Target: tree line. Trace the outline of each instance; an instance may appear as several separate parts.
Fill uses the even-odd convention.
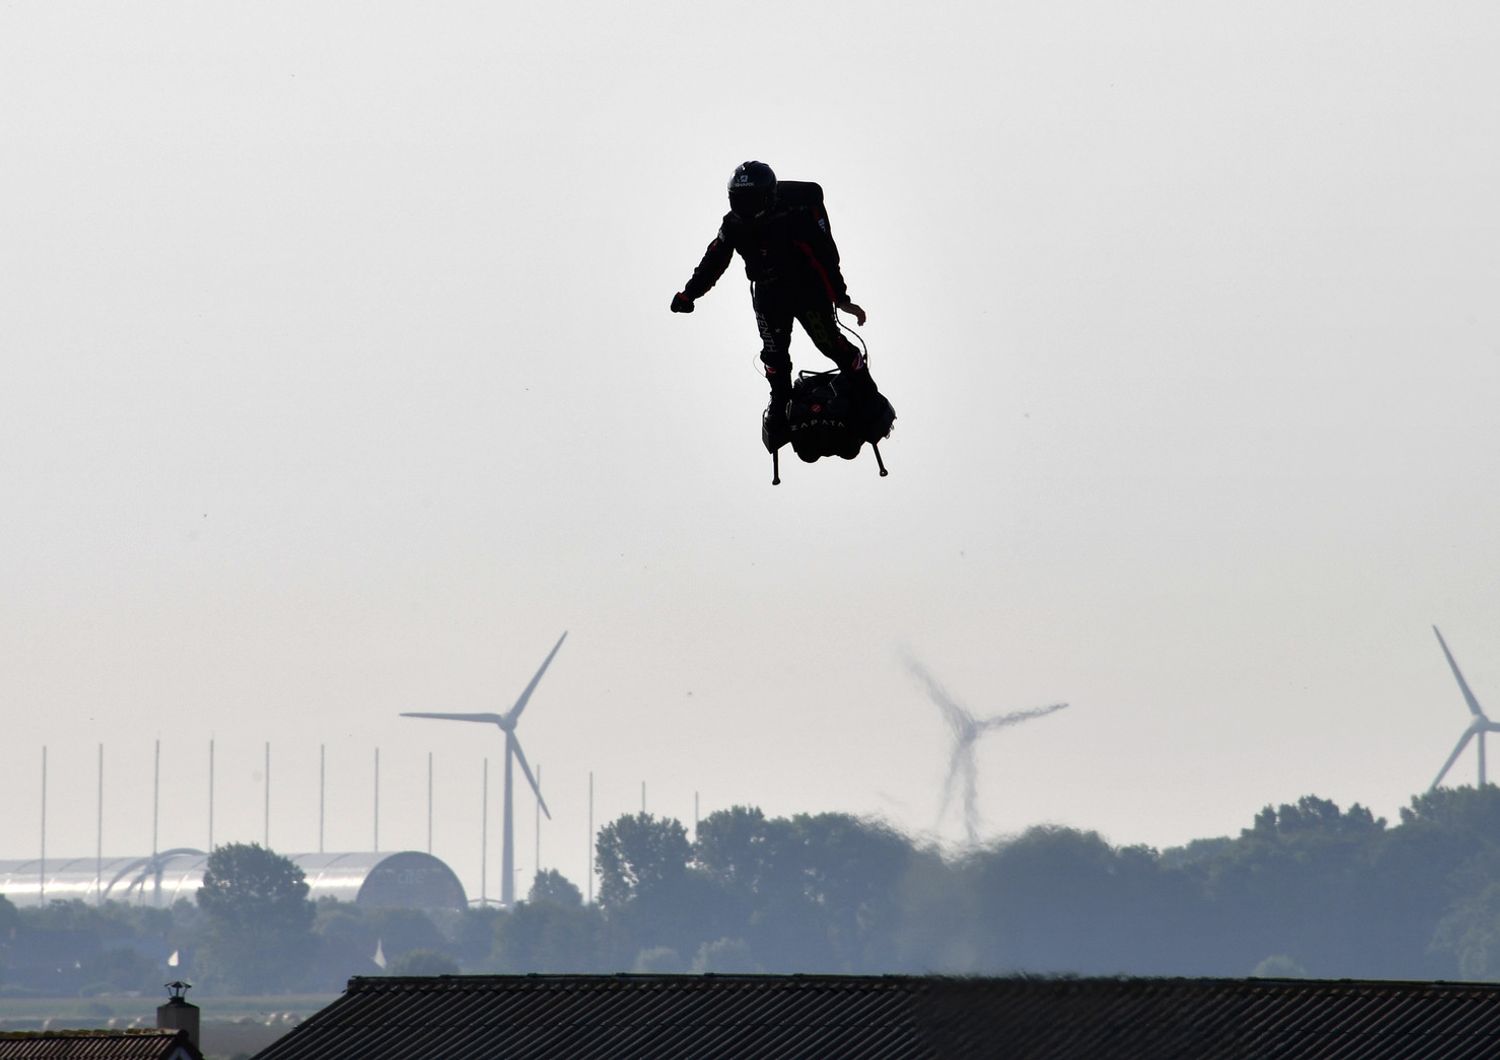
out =
[[[1500,788],[1443,789],[1413,798],[1394,826],[1357,804],[1346,810],[1316,795],[1263,809],[1238,836],[1200,840],[1172,849],[1112,845],[1095,832],[1046,825],[979,848],[954,853],[907,836],[881,823],[834,812],[769,818],[753,807],[737,807],[705,817],[691,840],[680,821],[643,814],[619,817],[597,834],[598,902],[588,905],[575,884],[553,870],[537,874],[526,900],[513,907],[429,913],[308,900],[306,882],[293,863],[252,843],[214,849],[201,891],[168,909],[62,902],[20,910],[0,897],[0,993],[46,995],[159,990],[163,972],[193,980],[202,994],[337,991],[351,975],[481,972],[763,972],[1271,976],[1442,979],[1500,979]]]

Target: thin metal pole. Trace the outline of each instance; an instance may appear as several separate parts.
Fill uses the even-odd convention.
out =
[[[642,781],[641,786],[641,813],[643,817],[647,811],[646,786],[646,782]]]
[[[326,744],[320,744],[320,780],[318,830],[318,853],[323,854],[325,847],[325,817],[326,795]]]
[[[429,750],[428,757],[428,779],[427,852],[431,856],[433,843],[433,753]]]
[[[374,829],[373,833],[374,851],[379,853],[379,807],[380,785],[380,752],[377,746],[374,753],[374,802],[373,815]]]
[[[593,820],[594,822],[594,774],[590,770],[589,777],[588,806],[588,895],[589,905],[593,904],[594,896],[594,861],[595,845]]]
[[[536,770],[537,790],[536,794],[535,819],[534,833],[535,845],[534,875],[540,873],[541,869],[540,853],[541,843],[541,803],[542,765],[539,761]]]
[[[509,911],[513,911],[515,874],[514,855],[513,788],[513,764],[515,739],[513,733],[506,732],[506,754],[504,766],[502,808],[502,854],[500,902]]]
[[[101,742],[98,746],[98,787],[96,833],[96,876],[95,885],[96,905],[101,905],[103,900],[102,891],[102,845],[104,752],[103,745]]]
[[[154,760],[153,796],[152,858],[154,858],[159,849],[159,800],[160,778],[160,742],[159,738],[155,741]]]
[[[42,751],[41,788],[41,824],[39,874],[39,904],[45,907],[46,859],[47,763],[47,748],[44,744]]]
[[[481,852],[481,908],[487,904],[487,848],[488,826],[488,761],[487,756],[483,761]]]
[[[264,795],[263,830],[263,846],[268,850],[270,849],[269,838],[270,795],[271,779],[271,746],[268,740],[265,744]]]
[[[214,807],[215,769],[214,738],[209,740],[208,771],[208,849],[211,853],[214,848]]]
[[[695,790],[694,795],[694,828],[693,832],[694,842],[696,842],[700,819],[699,796],[699,792]]]

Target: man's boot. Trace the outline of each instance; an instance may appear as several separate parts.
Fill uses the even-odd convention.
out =
[[[894,408],[879,392],[869,372],[867,365],[863,363],[855,367],[847,368],[841,371],[841,377],[847,381],[849,397],[858,417],[861,428],[860,433],[865,441],[876,442],[888,436],[895,418]]]
[[[762,431],[762,440],[768,451],[774,453],[789,440],[789,431],[787,410],[790,399],[790,391],[777,388],[772,390],[768,406],[763,414]]]

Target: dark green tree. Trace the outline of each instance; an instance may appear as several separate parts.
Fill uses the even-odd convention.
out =
[[[814,970],[841,971],[888,970],[896,961],[895,928],[900,916],[900,884],[913,865],[914,849],[905,837],[883,824],[840,813],[799,815],[791,819],[791,833],[772,846],[790,845],[789,853],[801,869],[802,899],[823,916],[827,958],[808,953],[802,960],[818,960],[808,966]],[[777,880],[776,889],[783,892],[787,881]]]
[[[826,814],[767,819],[759,809],[739,806],[713,814],[699,823],[693,866],[718,888],[717,919],[705,941],[741,940],[755,963],[773,971],[819,971],[891,970],[899,965],[898,951],[910,950],[909,942],[898,939],[905,900],[902,883],[914,869],[916,853],[909,841],[888,827],[844,814]]]
[[[376,974],[379,968],[373,962],[378,937],[365,915],[365,911],[355,904],[326,898],[316,902],[312,931],[316,945],[316,953],[307,986],[312,989],[336,990],[353,975]]]
[[[449,956],[440,952],[429,950],[413,950],[403,954],[389,963],[386,974],[393,976],[422,976],[455,975],[460,971],[459,965]]]
[[[690,856],[690,848],[683,825],[674,819],[656,817],[643,813],[623,816],[601,829],[596,841],[597,870],[600,878],[599,902],[607,909],[621,909],[644,895],[662,892],[680,882],[686,874]]]
[[[40,906],[29,906],[21,915],[25,930],[82,934],[87,933],[101,937],[111,933],[108,929],[110,917],[104,911],[109,907],[100,907],[77,899],[63,900],[52,899]]]
[[[1380,852],[1372,885],[1385,899],[1386,929],[1373,934],[1406,955],[1404,966],[1413,966],[1415,953],[1428,961],[1419,967],[1422,978],[1500,978],[1500,899],[1492,882],[1500,877],[1500,787],[1480,787],[1440,788],[1414,797]]]
[[[621,817],[600,831],[596,845],[600,884],[600,905],[608,924],[609,959],[620,971],[632,965],[620,963],[643,949],[666,948],[680,954],[694,954],[702,943],[723,936],[726,913],[722,888],[690,862],[691,852],[683,826],[678,820],[642,814]]]
[[[1464,895],[1456,900],[1450,910],[1437,924],[1433,934],[1432,949],[1452,956],[1460,977],[1467,980],[1492,981],[1500,978],[1500,883],[1490,883],[1474,893]]]
[[[769,822],[758,808],[737,806],[710,814],[698,823],[693,851],[693,866],[716,888],[719,897],[717,918],[706,946],[732,938],[751,952],[775,953],[780,947],[775,933],[790,923],[792,908],[805,905],[800,870],[790,858],[780,859],[777,854],[793,851],[790,823],[782,819]]]
[[[207,916],[220,923],[276,929],[292,929],[304,932],[310,928],[316,910],[307,898],[309,888],[303,872],[291,860],[257,844],[223,844],[209,855],[202,885],[197,893],[197,903]]]
[[[1413,797],[1409,807],[1400,810],[1401,825],[1430,828],[1488,842],[1500,841],[1500,787],[1488,783],[1483,789],[1467,786],[1455,788],[1438,788]]]
[[[552,904],[570,908],[582,906],[583,898],[581,890],[557,870],[543,870],[535,875],[528,897],[529,903],[548,902]]]
[[[741,939],[722,938],[701,945],[690,969],[695,974],[711,973],[724,974],[749,974],[762,971],[755,962],[747,944]]]
[[[607,967],[606,927],[598,908],[581,904],[563,905],[548,901],[522,903],[496,921],[493,964],[501,971],[516,973],[581,973],[620,969]]]
[[[450,943],[427,914],[418,909],[400,908],[380,908],[366,911],[364,918],[367,928],[382,945],[384,954],[390,959],[411,951],[449,952]]]
[[[206,920],[206,932],[200,968],[211,984],[244,991],[293,989],[302,980],[312,949],[311,929],[316,913],[303,872],[288,859],[256,844],[230,844],[216,848],[209,856],[203,882],[196,898]]]
[[[1154,849],[1141,846],[1114,848],[1096,833],[1052,826],[1030,828],[1017,838],[974,854],[958,867],[974,889],[976,903],[965,933],[973,940],[977,970],[1006,973],[1021,972],[1097,974],[1203,974],[1201,938],[1206,915],[1202,895],[1203,869],[1193,866],[1183,868],[1166,865]]]
[[[638,952],[630,971],[637,974],[681,974],[688,970],[683,961],[681,954],[670,946],[654,946],[645,948]]]
[[[38,965],[53,965],[47,982],[32,982],[34,988],[65,992],[153,989],[161,984],[157,963],[170,952],[173,929],[171,911],[144,908],[117,902],[98,905],[76,900],[50,901],[44,906],[19,910],[13,938],[8,930],[0,938],[0,952],[11,947],[17,956],[16,964]]]
[[[0,984],[5,981],[8,952],[14,943],[19,930],[20,922],[19,910],[4,895],[0,895]]]
[[[503,911],[493,906],[474,906],[466,909],[451,920],[446,926],[445,933],[450,940],[448,949],[467,971],[480,971],[489,967],[498,929],[498,923],[505,915]]]
[[[147,957],[134,948],[117,946],[103,949],[89,959],[80,962],[79,977],[84,981],[78,992],[83,996],[93,996],[104,993],[129,992],[143,993],[156,989],[160,984],[162,976],[159,963]]]
[[[1292,804],[1265,807],[1238,839],[1207,865],[1206,886],[1214,914],[1202,937],[1221,960],[1219,974],[1247,974],[1269,956],[1289,956],[1313,975],[1338,976],[1388,974],[1372,959],[1362,938],[1365,924],[1380,916],[1380,905],[1370,884],[1374,864],[1385,841],[1386,822],[1357,804],[1344,812],[1332,801],[1309,795]]]
[[[733,891],[745,893],[763,891],[773,867],[774,848],[771,825],[758,807],[735,806],[711,814],[699,822],[693,847],[693,861],[713,879]]]
[[[966,866],[978,895],[978,917],[973,926],[982,970],[990,972],[1071,972],[1110,973],[1131,970],[1127,967],[1100,967],[1108,948],[1097,936],[1111,918],[1114,850],[1096,833],[1057,827],[1034,827],[1013,840],[976,854]]]

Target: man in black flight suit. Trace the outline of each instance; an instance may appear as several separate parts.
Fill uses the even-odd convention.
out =
[[[820,351],[835,362],[858,396],[875,393],[861,350],[839,331],[835,309],[851,314],[863,326],[867,314],[849,299],[820,186],[811,182],[778,181],[768,164],[749,160],[735,169],[728,187],[730,209],[690,280],[671,302],[672,312],[693,312],[694,302],[712,288],[738,251],[753,287],[753,306],[763,345],[761,355],[772,398],[765,417],[768,437],[784,442],[786,429],[786,411],[793,383],[789,348],[795,319]]]

